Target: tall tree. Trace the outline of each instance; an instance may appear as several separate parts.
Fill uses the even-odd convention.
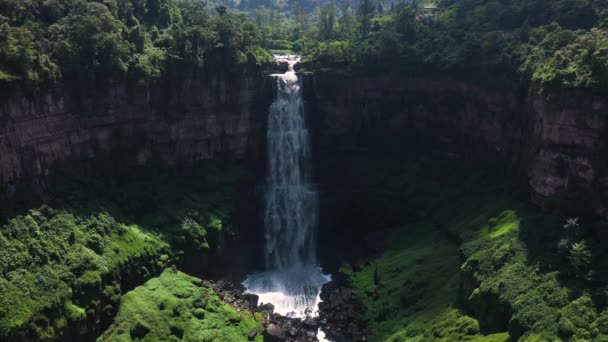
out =
[[[371,28],[371,21],[373,17],[375,9],[375,4],[374,6],[373,0],[361,0],[361,2],[358,11],[358,16],[360,27],[360,33],[363,38],[367,37]]]
[[[301,28],[307,27],[308,23],[308,14],[299,1],[295,6],[294,11],[294,15],[296,24]]]
[[[333,36],[334,29],[335,23],[335,9],[333,5],[330,4],[325,6],[320,9],[319,26],[319,35],[322,40],[330,40]]]
[[[343,38],[347,38],[351,36],[353,31],[353,18],[350,12],[350,0],[343,0],[340,4],[340,10],[341,16],[338,20],[340,32]]]

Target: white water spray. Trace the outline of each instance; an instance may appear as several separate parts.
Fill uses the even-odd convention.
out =
[[[331,280],[330,275],[324,275],[316,262],[316,231],[318,220],[318,194],[316,188],[310,182],[310,172],[309,167],[311,157],[309,135],[306,123],[302,92],[302,82],[294,70],[294,66],[300,59],[296,56],[274,56],[278,61],[287,62],[289,66],[287,73],[271,75],[276,83],[275,91],[276,97],[269,110],[267,136],[269,163],[265,194],[265,212],[266,272],[250,275],[243,283],[249,293],[258,294],[260,303],[272,303],[275,307],[275,312],[290,317],[316,316],[321,286]]]

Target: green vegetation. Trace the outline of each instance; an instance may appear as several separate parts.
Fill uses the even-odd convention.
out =
[[[372,72],[395,71],[424,76],[460,79],[477,82],[490,82],[495,86],[513,86],[526,85],[531,81],[539,82],[542,86],[605,89],[608,85],[608,42],[606,30],[608,7],[605,2],[586,0],[547,0],[485,1],[468,0],[454,1],[444,0],[431,3],[416,2],[418,6],[396,5],[387,10],[375,6],[376,2],[362,1],[358,9],[342,11],[331,32],[327,32],[327,21],[334,18],[324,16],[319,17],[320,29],[308,35],[305,42],[296,45],[303,46],[309,65],[320,71],[332,71],[347,74],[368,74]],[[357,29],[353,29],[352,12],[356,12]]]
[[[542,214],[528,204],[525,191],[519,191],[520,187],[501,178],[505,170],[484,168],[458,167],[437,157],[411,152],[408,156],[369,154],[363,150],[344,158],[343,163],[356,187],[353,191],[361,195],[354,200],[358,215],[368,217],[365,224],[375,228],[389,227],[383,252],[362,265],[346,266],[340,271],[349,275],[358,296],[363,300],[372,333],[370,341],[606,341],[608,337],[605,325],[608,299],[605,289],[606,270],[600,264],[605,257],[606,246],[588,246],[590,230],[582,227],[586,224],[570,220],[561,228],[565,219],[558,216]]]
[[[16,215],[0,229],[0,339],[25,331],[42,340],[53,340],[65,333],[66,329],[78,327],[79,334],[89,336],[110,323],[117,310],[122,293],[158,274],[166,267],[173,264],[187,269],[192,266],[187,261],[194,258],[199,271],[222,246],[223,237],[232,234],[231,217],[235,188],[249,176],[241,163],[219,160],[181,170],[138,168],[116,174],[100,166],[67,165],[57,173],[58,180],[50,187],[56,198],[50,201],[52,208],[46,206],[23,215]],[[93,319],[101,319],[101,325],[93,328],[88,323]]]
[[[221,301],[219,297],[212,290],[201,287],[201,280],[184,274],[174,270],[168,269],[160,277],[151,279],[147,283],[124,295],[121,301],[120,309],[114,323],[97,341],[127,342],[135,341],[246,341],[250,332],[255,329],[260,333],[263,329],[261,323],[255,320],[251,313],[239,312]],[[262,334],[256,336],[255,341],[263,341]]]
[[[12,91],[20,87],[26,90],[37,90],[59,82],[79,90],[90,90],[91,85],[99,86],[112,80],[127,80],[134,84],[145,85],[167,75],[180,76],[202,76],[205,71],[256,71],[272,63],[272,56],[262,48],[256,27],[243,16],[219,10],[214,15],[206,6],[206,2],[191,0],[155,0],[151,1],[121,0],[88,1],[84,0],[1,0],[0,5],[0,85]]]
[[[235,192],[238,186],[248,179],[251,175],[244,162],[218,158],[214,161],[206,162],[181,168],[160,168],[132,167],[118,172],[103,161],[100,165],[67,165],[58,170],[51,187],[54,196],[51,202],[53,206],[70,208],[77,211],[89,211],[101,207],[128,222],[134,223],[160,236],[171,245],[172,251],[177,254],[201,253],[207,255],[213,254],[219,246],[220,235],[230,236],[233,228],[231,220]]]
[[[206,72],[217,70],[239,72],[263,70],[273,62],[268,50],[303,52],[310,66],[319,71],[335,71],[344,74],[364,74],[389,70],[434,77],[451,77],[478,82],[491,82],[513,87],[535,81],[543,86],[605,89],[608,72],[608,6],[605,2],[590,0],[523,0],[507,1],[485,0],[388,2],[365,0],[356,5],[347,0],[334,4],[322,4],[317,1],[297,1],[288,6],[281,2],[271,6],[254,1],[238,3],[238,7],[249,12],[242,12],[193,0],[112,0],[96,1],[74,0],[2,0],[0,6],[0,85],[7,89],[21,88],[35,90],[57,83],[64,83],[80,90],[114,80],[127,80],[133,85],[145,85],[167,77],[204,77]]]
[[[34,331],[42,339],[56,338],[69,322],[86,320],[87,315],[93,314],[101,300],[111,302],[116,298],[107,298],[101,293],[104,286],[115,295],[120,293],[120,273],[128,267],[130,273],[144,278],[153,274],[167,262],[168,245],[155,236],[145,232],[137,226],[121,223],[105,212],[87,215],[77,216],[66,211],[57,211],[47,208],[33,210],[27,215],[14,218],[0,230],[0,337],[10,335],[27,328]]]

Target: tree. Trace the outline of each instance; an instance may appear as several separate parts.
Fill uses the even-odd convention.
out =
[[[574,243],[571,247],[570,254],[569,258],[570,264],[574,271],[577,276],[586,279],[590,278],[590,270],[592,262],[592,254],[585,240]]]
[[[295,21],[297,25],[301,28],[303,28],[308,25],[308,14],[300,3],[298,2],[295,7],[294,12]]]
[[[215,9],[218,14],[220,15],[224,15],[227,11],[227,7],[222,5],[221,6],[217,6]]]
[[[270,25],[274,28],[278,27],[280,22],[280,14],[277,9],[274,8],[274,7],[269,10],[269,21]]]
[[[319,35],[322,40],[329,40],[333,37],[333,33],[335,24],[335,10],[334,6],[330,4],[325,6],[320,9],[319,26]]]
[[[353,19],[350,13],[350,0],[343,0],[340,4],[340,10],[341,16],[338,20],[340,32],[343,38],[347,38],[351,36],[353,31]]]
[[[368,36],[371,26],[371,21],[374,15],[375,7],[372,0],[362,0],[359,7],[358,12],[358,16],[360,27],[360,33],[362,38],[366,38]]]

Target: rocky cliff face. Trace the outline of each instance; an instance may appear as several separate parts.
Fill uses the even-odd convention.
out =
[[[533,125],[534,131],[533,158],[528,166],[528,172],[533,198],[537,203],[545,207],[553,205],[557,200],[580,210],[591,209],[598,215],[608,218],[608,178],[606,157],[608,150],[607,130],[608,116],[608,102],[605,97],[578,91],[565,91],[561,93],[541,92],[534,88],[529,96],[530,110],[528,114],[534,119]]]
[[[501,160],[512,166],[512,170],[528,177],[533,201],[548,209],[556,205],[573,205],[608,218],[608,165],[604,158],[608,151],[608,99],[584,91],[542,92],[535,85],[526,93],[495,90],[455,81],[423,79],[398,75],[380,75],[366,78],[346,78],[323,76],[308,77],[306,86],[317,120],[320,145],[365,144],[390,136],[441,149],[448,157],[490,162]],[[205,160],[218,153],[228,152],[240,157],[254,156],[263,142],[263,127],[271,89],[264,77],[218,75],[204,80],[188,80],[174,86],[169,84],[132,93],[123,85],[113,85],[106,93],[84,98],[64,89],[55,89],[34,97],[12,97],[0,103],[0,182],[4,193],[14,192],[19,182],[40,178],[50,173],[53,165],[61,161],[89,159],[118,148],[136,163],[143,164],[156,160],[171,164],[181,160]]]
[[[317,78],[315,88],[318,99],[321,126],[320,133],[323,140],[334,139],[339,137],[358,140],[385,136],[391,133],[403,133],[403,139],[422,139],[426,142],[443,144],[447,146],[468,145],[473,148],[487,150],[502,157],[511,157],[514,149],[519,149],[521,139],[527,134],[521,113],[525,110],[527,104],[514,94],[489,90],[476,86],[450,81],[436,81],[392,75],[385,75],[380,77],[341,80]]]
[[[397,75],[380,75],[368,78],[342,78],[327,76],[314,76],[315,94],[321,143],[327,145],[369,143],[390,136],[438,149],[453,159],[466,159],[482,162],[506,162],[505,167],[528,178],[533,201],[549,210],[554,205],[574,207],[573,214],[590,212],[608,218],[608,180],[605,160],[608,144],[605,133],[608,119],[608,104],[605,99],[583,91],[557,93],[549,91],[542,92],[534,85],[527,94],[497,90],[454,81],[422,79]]]
[[[257,148],[259,123],[258,114],[267,96],[264,89],[264,77],[217,75],[203,80],[186,80],[177,85],[168,84],[134,92],[120,84],[113,85],[103,94],[97,94],[93,97],[76,95],[71,91],[63,89],[54,89],[33,97],[12,97],[0,103],[0,184],[5,186],[5,192],[14,191],[16,184],[50,174],[53,165],[62,161],[89,159],[119,148],[135,163],[144,164],[156,159],[169,164],[181,160],[206,160],[218,153],[228,152],[240,157],[254,154]]]

